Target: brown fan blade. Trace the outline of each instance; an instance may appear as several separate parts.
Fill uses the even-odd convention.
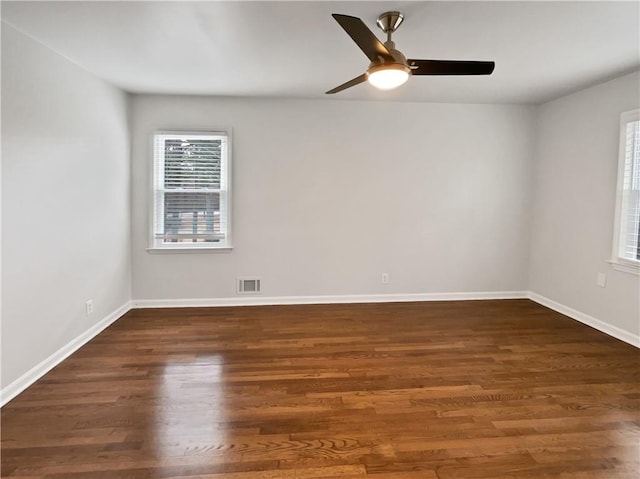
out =
[[[488,75],[492,73],[496,64],[491,61],[460,61],[438,60],[419,60],[409,59],[407,61],[413,75]]]
[[[366,81],[367,77],[365,73],[332,89],[326,92],[326,94],[333,94],[341,91]]]
[[[352,16],[337,14],[332,14],[333,18],[339,23],[346,32],[371,61],[378,61],[380,56],[385,59],[392,59],[391,54],[383,44],[364,23],[361,19]]]

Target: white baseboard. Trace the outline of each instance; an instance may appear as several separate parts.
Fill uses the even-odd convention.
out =
[[[144,299],[132,301],[132,308],[158,308],[193,307],[240,306],[275,305],[318,304],[367,303],[439,301],[487,300],[492,299],[521,299],[528,298],[528,291],[508,291],[506,292],[463,292],[441,293],[392,294],[372,295],[337,295],[315,296],[286,296],[268,297],[256,296],[221,298],[168,299]]]
[[[126,313],[131,309],[131,302],[127,302],[116,310],[45,359],[8,385],[3,388],[0,392],[0,407],[6,404],[31,385],[93,338]]]
[[[580,322],[606,334],[639,348],[640,348],[640,336],[612,325],[589,315],[574,309],[538,294],[533,292],[529,292],[528,297],[533,301]]]

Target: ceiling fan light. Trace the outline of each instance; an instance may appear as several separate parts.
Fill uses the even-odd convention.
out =
[[[398,87],[405,83],[408,79],[410,74],[408,68],[403,65],[397,64],[392,64],[371,68],[367,73],[367,79],[370,84],[381,90],[390,90]]]

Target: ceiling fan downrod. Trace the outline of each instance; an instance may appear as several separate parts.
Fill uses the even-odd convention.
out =
[[[378,27],[387,35],[387,42],[392,42],[392,33],[396,31],[398,27],[403,23],[404,17],[401,12],[395,11],[389,11],[381,14],[378,18],[376,22]]]

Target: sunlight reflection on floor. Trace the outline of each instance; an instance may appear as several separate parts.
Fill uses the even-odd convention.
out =
[[[220,355],[199,356],[195,361],[169,363],[165,365],[159,384],[159,401],[156,411],[157,434],[155,447],[158,457],[179,456],[223,450],[226,438],[223,372],[224,360]]]

